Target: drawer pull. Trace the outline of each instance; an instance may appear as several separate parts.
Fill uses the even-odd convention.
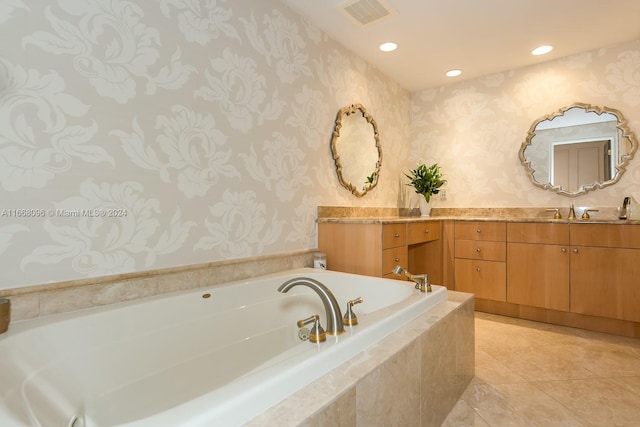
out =
[[[476,248],[476,252],[480,253],[481,252],[481,248],[477,247],[479,248]]]
[[[573,252],[577,254],[579,252],[578,248],[574,248],[573,251]]]
[[[480,267],[476,267],[476,271],[479,272],[481,271],[481,268]]]
[[[477,228],[476,232],[479,233],[481,233],[481,229],[479,228]]]
[[[395,258],[394,259],[394,260],[396,263],[400,261],[401,260],[397,257]]]
[[[400,236],[400,234],[399,233],[395,233],[394,236],[395,238],[399,238]]]
[[[566,248],[561,248],[561,252],[566,253],[567,249],[566,251]]]
[[[427,234],[429,233],[429,229],[425,229],[424,233]]]

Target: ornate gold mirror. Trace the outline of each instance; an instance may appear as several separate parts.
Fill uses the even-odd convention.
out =
[[[529,129],[526,139],[519,151],[519,157],[529,179],[535,186],[569,196],[575,196],[614,184],[621,178],[638,147],[638,143],[621,111],[605,107],[599,107],[581,103],[575,103],[536,120]]]
[[[368,113],[362,104],[354,104],[340,109],[336,117],[331,143],[331,149],[336,168],[338,178],[341,185],[357,197],[362,197],[377,185],[382,157],[382,153],[376,121]]]

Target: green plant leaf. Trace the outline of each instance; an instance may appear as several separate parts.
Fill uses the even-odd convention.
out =
[[[431,195],[439,193],[440,189],[447,181],[443,178],[440,167],[437,163],[428,167],[424,164],[420,164],[416,169],[411,170],[409,174],[405,173],[405,175],[410,181],[407,185],[414,187],[415,192],[424,196],[426,201],[430,202]]]

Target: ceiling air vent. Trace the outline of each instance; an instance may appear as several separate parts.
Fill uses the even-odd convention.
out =
[[[391,16],[397,13],[385,0],[354,0],[352,1],[347,1],[341,5],[342,10],[351,18],[363,26],[374,22],[386,17]]]

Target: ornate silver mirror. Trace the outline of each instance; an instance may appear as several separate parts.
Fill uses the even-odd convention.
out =
[[[331,149],[336,168],[338,178],[341,185],[357,197],[362,197],[377,185],[382,157],[382,153],[377,126],[375,121],[361,104],[354,104],[340,109],[336,117],[335,126],[332,136]]]
[[[621,112],[617,110],[580,103],[575,103],[536,120],[529,129],[526,139],[519,151],[519,158],[530,180],[535,186],[569,196],[575,196],[614,184],[621,178],[638,147],[638,143]]]

